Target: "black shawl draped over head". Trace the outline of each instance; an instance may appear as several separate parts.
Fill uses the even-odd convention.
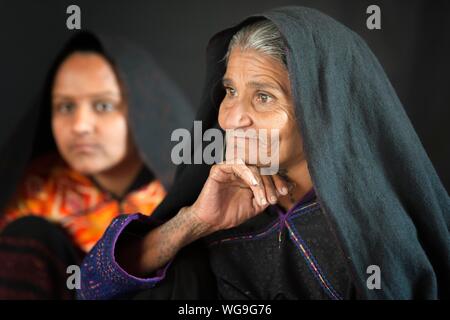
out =
[[[270,19],[278,28],[287,43],[287,63],[294,101],[309,169],[320,203],[342,247],[360,298],[375,299],[441,298],[450,296],[450,200],[381,65],[361,37],[333,19],[315,10],[301,7],[284,7],[251,17],[236,26],[216,34],[210,41],[207,52],[207,73],[205,90],[196,120],[202,120],[203,129],[217,127],[218,107],[225,94],[220,82],[226,67],[223,59],[232,35],[245,25],[262,18]],[[175,187],[153,215],[164,220],[175,214],[182,206],[191,205],[197,197],[209,173],[209,165],[186,165],[179,168]],[[369,289],[366,282],[371,274],[367,270],[370,265],[379,266],[381,273],[381,289]]]
[[[185,97],[173,81],[171,81],[156,63],[149,53],[132,43],[122,38],[94,34],[90,32],[83,31],[76,34],[69,40],[55,60],[44,85],[44,92],[42,98],[35,105],[22,107],[27,110],[19,110],[23,115],[14,132],[3,133],[0,137],[0,174],[2,178],[0,189],[0,207],[3,207],[15,190],[16,185],[30,159],[56,148],[51,132],[51,106],[50,93],[56,71],[65,58],[76,50],[93,51],[102,54],[112,65],[115,71],[128,106],[129,128],[142,160],[155,177],[159,179],[167,189],[171,186],[176,169],[171,160],[171,134],[174,129],[181,128],[189,128],[193,118],[193,110]]]

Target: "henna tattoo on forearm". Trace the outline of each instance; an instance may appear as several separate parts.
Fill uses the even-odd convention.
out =
[[[189,209],[182,208],[176,216],[164,224],[153,231],[149,236],[146,246],[145,254],[146,258],[144,262],[144,268],[148,273],[161,267],[173,258],[179,250],[183,247],[207,234],[207,232],[210,227],[198,218],[196,216],[193,212],[187,211]]]

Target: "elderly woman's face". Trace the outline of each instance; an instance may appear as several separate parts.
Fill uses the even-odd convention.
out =
[[[58,69],[52,90],[52,130],[59,150],[63,157],[73,169],[86,174],[96,174],[110,169],[124,160],[130,149],[131,143],[128,132],[127,119],[127,108],[123,102],[120,87],[113,69],[104,57],[95,53],[74,53],[67,58]]]
[[[223,78],[223,84],[226,91],[226,95],[221,103],[219,113],[219,123],[222,129],[240,129],[244,131],[255,129],[250,131],[258,131],[258,129],[279,129],[279,149],[268,146],[268,150],[279,150],[279,168],[287,168],[303,159],[302,142],[295,116],[294,107],[288,73],[284,65],[273,58],[255,51],[236,48],[230,52],[226,72]],[[249,155],[246,151],[244,160],[248,163]],[[241,138],[234,138],[237,144]]]

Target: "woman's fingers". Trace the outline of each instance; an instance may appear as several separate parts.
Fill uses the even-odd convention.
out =
[[[224,163],[221,163],[216,165],[212,166],[210,173],[210,177],[211,177],[219,182],[223,182],[232,181],[236,180],[236,177],[243,181],[250,186],[259,184],[251,171],[246,168],[241,168],[241,165],[237,168],[233,167],[236,165]]]
[[[268,201],[272,205],[277,203],[279,197],[287,195],[289,191],[289,183],[277,175],[262,175],[259,168],[254,166],[248,166],[255,176],[260,177],[263,182],[265,194]]]
[[[275,176],[271,176],[273,182],[278,193],[278,195],[284,196],[288,194],[289,188],[289,186],[287,182],[282,179],[279,175],[273,175]]]
[[[254,186],[256,198],[259,198],[258,203],[259,201],[260,206],[265,206],[269,204],[276,204],[277,200],[277,193],[274,185],[272,181],[270,176],[261,175],[259,168],[255,166],[249,166],[242,162],[239,164],[251,171],[253,176],[257,180],[258,184]]]
[[[280,196],[288,195],[289,187],[288,182],[284,181],[280,176],[276,175],[271,176],[261,175],[258,167],[246,165],[243,161],[236,160],[232,162],[226,162],[213,166],[220,170],[216,172],[216,178],[222,174],[221,181],[225,183],[223,175],[227,176],[226,181],[232,181],[237,178],[240,180],[251,189],[258,205],[262,207],[266,206],[269,204],[276,204]]]
[[[264,183],[265,188],[266,196],[268,200],[272,205],[277,203],[278,199],[277,192],[271,177],[272,176],[262,175],[262,179]]]
[[[268,206],[269,202],[266,196],[265,185],[256,167],[251,166],[247,166],[244,162],[238,165],[232,167],[239,176],[240,172],[244,172],[252,177],[250,181],[257,182],[249,186],[250,187],[256,199],[260,207]]]
[[[225,183],[223,175],[224,173],[228,175],[233,175],[241,179],[252,191],[255,198],[260,206],[264,206],[268,204],[265,194],[264,185],[261,178],[259,174],[255,174],[243,161],[236,163],[236,161],[232,163],[223,163],[215,165],[211,170],[210,175],[220,181]],[[227,179],[233,180],[232,176]]]

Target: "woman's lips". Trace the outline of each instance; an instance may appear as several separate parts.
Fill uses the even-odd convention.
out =
[[[226,142],[229,144],[234,143],[235,148],[236,147],[245,148],[252,146],[262,147],[266,147],[268,142],[257,138],[241,137],[239,137],[235,136],[230,138],[234,141],[231,141],[230,139]]]
[[[98,150],[99,149],[99,145],[98,144],[80,143],[76,143],[78,144],[73,144],[70,148],[71,151],[77,153],[92,153]]]

